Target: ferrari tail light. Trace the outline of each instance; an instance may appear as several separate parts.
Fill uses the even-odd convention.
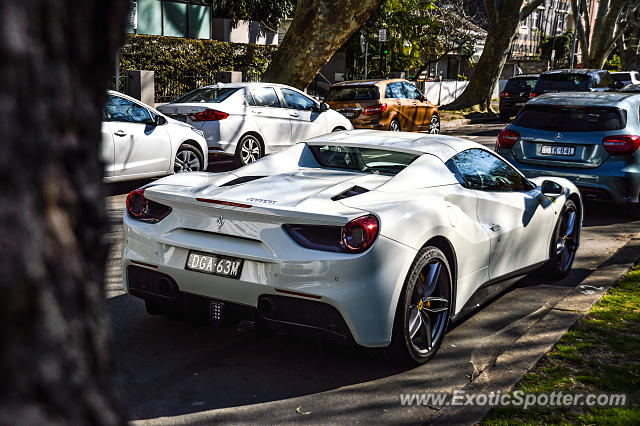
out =
[[[640,137],[635,135],[618,135],[614,136],[608,136],[603,139],[602,143],[605,148],[610,155],[628,155],[632,154],[636,152],[640,146]]]
[[[343,227],[342,234],[342,243],[347,252],[358,253],[364,251],[370,247],[378,236],[379,225],[377,217],[373,215],[367,215],[352,220]]]
[[[170,214],[172,210],[171,207],[149,200],[144,197],[144,188],[143,188],[132,191],[127,197],[126,202],[127,212],[130,217],[134,219],[150,223],[156,223],[160,221]]]
[[[205,109],[207,110],[190,115],[190,119],[195,122],[206,121],[217,121],[225,119],[230,115],[224,112],[219,111],[212,109]]]
[[[504,91],[500,93],[500,98],[506,98],[510,97],[510,96],[509,92],[506,92]]]
[[[371,115],[380,114],[384,112],[387,108],[387,104],[385,103],[380,103],[382,104],[378,104],[367,107],[364,111],[364,115]]]
[[[511,149],[520,137],[520,134],[516,131],[509,129],[503,129],[499,134],[497,140],[497,147],[505,149]]]
[[[533,91],[531,91],[529,95],[530,98],[532,98],[536,97],[536,93]]]
[[[379,223],[377,217],[373,215],[366,215],[352,220],[343,227],[337,226],[312,225],[302,224],[286,224],[282,226],[283,230],[299,245],[306,248],[317,250],[344,253],[360,253],[368,249],[373,243],[378,236],[379,228]]]

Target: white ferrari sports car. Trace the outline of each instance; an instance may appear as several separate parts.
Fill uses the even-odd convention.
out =
[[[352,130],[318,136],[229,173],[183,173],[158,180],[129,194],[124,219],[123,269],[127,292],[144,299],[149,313],[183,313],[206,316],[213,324],[232,324],[243,318],[254,318],[258,329],[289,327],[319,330],[366,347],[385,347],[399,360],[412,364],[424,363],[438,350],[450,322],[493,293],[510,279],[542,266],[551,278],[561,278],[569,272],[579,243],[582,212],[580,192],[566,179],[546,177],[529,180],[498,155],[471,141],[439,135]]]

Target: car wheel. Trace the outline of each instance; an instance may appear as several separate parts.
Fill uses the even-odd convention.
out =
[[[566,277],[570,271],[574,260],[578,244],[580,234],[579,219],[579,214],[576,205],[571,199],[565,203],[555,228],[550,249],[551,255],[549,260],[543,268],[548,278],[556,280]]]
[[[406,278],[396,311],[391,344],[388,349],[392,357],[398,361],[406,364],[417,365],[427,362],[436,352],[442,343],[449,321],[451,306],[451,274],[448,262],[443,252],[435,247],[427,247],[420,250]]]
[[[332,132],[335,132],[347,130],[345,128],[341,127],[337,127],[333,129]]]
[[[437,114],[433,114],[430,121],[429,128],[429,134],[439,134],[440,132],[440,122],[439,118]]]
[[[256,161],[263,156],[263,152],[262,145],[259,139],[254,135],[249,134],[241,138],[236,149],[235,159],[234,159],[236,166],[241,167],[247,165]]]
[[[196,147],[191,146],[193,145],[183,144],[178,150],[174,162],[174,173],[201,171],[204,163],[202,156]]]
[[[389,131],[393,131],[397,132],[402,130],[401,129],[399,121],[395,119],[393,119],[390,124],[389,127]]]

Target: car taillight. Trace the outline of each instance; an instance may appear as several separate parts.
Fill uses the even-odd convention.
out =
[[[387,108],[387,104],[385,103],[380,103],[382,104],[378,104],[367,107],[364,111],[364,115],[369,115],[380,114],[386,110]]]
[[[536,93],[533,91],[531,91],[529,95],[530,98],[532,98],[536,97]]]
[[[499,134],[497,140],[497,148],[511,149],[520,137],[520,134],[516,131],[509,129],[503,129]]]
[[[510,94],[507,92],[501,92],[500,94],[500,98],[506,98],[510,97]]]
[[[172,210],[171,207],[149,200],[144,197],[144,188],[132,191],[127,197],[126,204],[128,215],[134,219],[150,223],[156,223],[160,221],[170,214]]]
[[[371,246],[377,237],[379,225],[377,217],[373,215],[367,215],[352,220],[343,227],[342,234],[342,244],[345,250],[349,252],[356,253],[363,252]]]
[[[212,109],[207,109],[203,111],[193,114],[189,116],[191,120],[195,122],[204,121],[217,121],[225,119],[230,115],[224,112],[219,111]]]
[[[605,148],[610,155],[628,155],[632,154],[637,151],[640,146],[640,137],[635,135],[618,135],[614,136],[608,136],[603,139],[602,143]]]
[[[313,225],[299,224],[286,224],[282,226],[283,230],[299,245],[306,248],[317,250],[342,253],[359,253],[368,249],[373,243],[377,237],[379,225],[378,220],[374,215],[366,215],[355,219],[347,223],[344,227],[336,226]]]

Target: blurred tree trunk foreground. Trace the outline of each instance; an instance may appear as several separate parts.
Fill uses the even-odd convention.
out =
[[[2,184],[0,204],[0,339],[2,346],[0,365],[0,424],[118,424],[123,422],[112,375],[112,362],[107,340],[106,312],[102,285],[107,247],[103,237],[106,227],[102,180],[103,166],[99,161],[101,111],[117,48],[123,39],[127,1],[75,0],[0,0],[0,52],[1,56],[0,103],[0,173]]]
[[[290,85],[303,90],[309,85],[315,76],[352,34],[366,22],[376,9],[382,6],[385,0],[298,0],[295,14],[292,22],[280,46],[271,61],[263,77],[263,81],[280,83]]]
[[[482,54],[478,62],[474,67],[469,83],[463,92],[453,103],[446,105],[445,109],[460,109],[472,107],[478,105],[482,108],[491,111],[491,98],[507,58],[511,44],[515,40],[520,22],[531,14],[538,6],[542,4],[544,0],[535,0],[525,5],[523,0],[484,0],[489,27]]]

